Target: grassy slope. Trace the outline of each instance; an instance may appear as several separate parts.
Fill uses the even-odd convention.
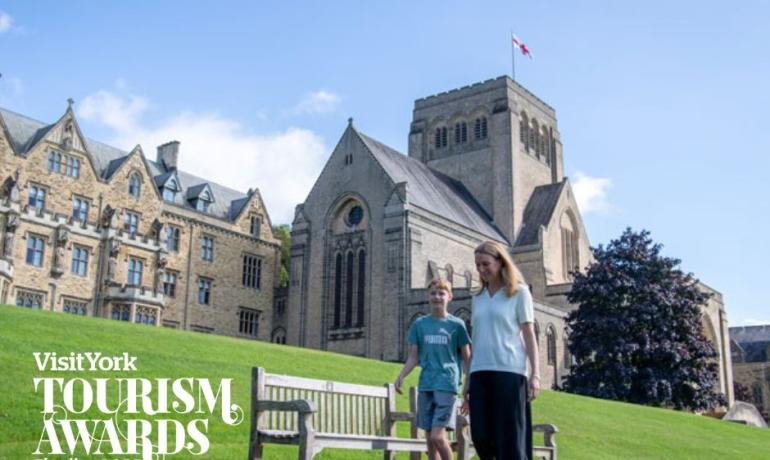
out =
[[[248,412],[251,366],[263,366],[270,372],[375,385],[392,381],[400,369],[400,365],[278,345],[82,317],[1,306],[0,311],[0,458],[31,458],[42,430],[40,396],[34,393],[31,378],[40,376],[75,377],[116,377],[107,373],[40,373],[31,354],[36,351],[54,351],[63,356],[71,352],[100,351],[107,355],[128,353],[137,356],[138,373],[120,373],[120,377],[169,378],[184,377],[233,378],[233,400]],[[591,399],[545,390],[534,406],[535,421],[555,423],[561,431],[557,437],[560,459],[685,459],[766,458],[770,449],[770,430],[757,429],[678,412]],[[236,427],[228,427],[212,416],[208,435],[213,445],[206,456],[194,458],[241,459],[246,456],[249,420]],[[381,458],[381,454],[325,450],[319,458]],[[268,445],[266,458],[296,458],[293,449]],[[418,372],[414,372],[408,383],[415,384]],[[399,400],[399,409],[405,409],[406,399]]]

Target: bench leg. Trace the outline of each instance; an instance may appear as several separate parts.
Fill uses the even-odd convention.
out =
[[[262,460],[263,458],[263,447],[261,444],[251,445],[251,450],[249,455],[249,459],[252,460]]]
[[[385,452],[384,450],[384,460],[394,460],[396,459],[395,452],[386,450]]]

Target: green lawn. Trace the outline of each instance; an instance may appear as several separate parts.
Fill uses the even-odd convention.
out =
[[[32,377],[116,377],[109,373],[39,372],[32,353],[50,351],[63,355],[73,352],[99,351],[107,355],[127,353],[137,356],[138,372],[120,373],[120,377],[166,378],[193,377],[210,378],[214,384],[221,378],[233,378],[233,400],[248,413],[251,367],[264,366],[268,372],[375,385],[393,381],[400,369],[399,365],[291,347],[196,333],[172,330],[0,305],[0,399],[0,459],[43,458],[33,455],[42,432],[42,397],[34,391]],[[748,427],[684,413],[592,399],[545,390],[534,404],[534,421],[555,423],[560,431],[557,438],[560,459],[770,459],[770,430]],[[238,427],[228,426],[211,416],[208,434],[212,446],[206,455],[198,457],[178,455],[167,458],[244,459],[247,453],[249,417]],[[363,452],[325,451],[317,458],[332,459],[381,458],[381,453]],[[267,446],[265,458],[296,458],[295,449]],[[415,371],[407,384],[415,385],[417,376]],[[406,398],[399,400],[399,409],[406,409]]]

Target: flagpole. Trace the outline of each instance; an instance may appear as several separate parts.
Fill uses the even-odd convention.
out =
[[[515,48],[513,42],[513,34],[511,30],[510,40],[511,42],[511,46],[512,66],[512,80],[515,81]]]

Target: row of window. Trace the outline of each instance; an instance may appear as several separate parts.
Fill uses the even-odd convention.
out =
[[[473,130],[474,140],[486,139],[488,136],[488,126],[486,117],[479,117],[475,119]],[[454,127],[454,140],[455,144],[463,144],[468,142],[468,122],[464,121],[456,123]],[[445,126],[435,128],[434,143],[435,148],[440,148],[448,146],[448,128]]]
[[[258,329],[261,312],[253,309],[241,307],[239,311],[239,333],[252,337],[258,337]],[[44,301],[44,293],[40,292],[18,289],[16,296],[16,306],[41,309]],[[156,325],[158,320],[158,309],[136,306],[133,321],[140,324]],[[65,298],[62,303],[62,312],[83,316],[88,314],[87,301]],[[112,307],[111,319],[119,321],[131,321],[131,306],[127,304],[119,304]],[[201,278],[202,291],[199,295],[199,300],[204,297],[209,301],[210,299],[211,280]]]
[[[547,126],[540,126],[536,119],[529,120],[526,114],[522,113],[520,119],[520,142],[527,152],[531,153],[536,156],[544,158],[549,165],[551,158],[551,152],[554,146],[551,135]]]
[[[158,313],[157,309],[144,307],[136,307],[133,321],[138,324],[152,325],[156,325]],[[128,304],[113,305],[111,317],[112,320],[122,321],[131,322],[131,306]]]
[[[248,254],[243,254],[243,268],[242,283],[245,288],[261,289],[262,261],[260,257]],[[45,237],[30,234],[27,238],[27,247],[26,260],[27,264],[38,267],[42,267],[44,258]],[[90,250],[73,244],[72,253],[71,272],[79,276],[87,276]],[[138,258],[130,257],[128,263],[128,274],[127,285],[140,286],[142,281],[144,261]],[[177,275],[172,272],[165,272],[164,287],[165,294],[174,297]],[[202,246],[202,256],[204,260],[213,261],[213,239],[204,236]],[[202,304],[209,304],[210,294],[198,294]],[[210,293],[210,282],[206,291]]]
[[[78,179],[80,171],[80,161],[78,158],[55,151],[50,151],[48,158],[48,171],[59,173],[73,178]],[[177,193],[181,191],[181,187],[176,179],[172,179],[161,188],[161,194],[164,200],[170,202],[175,202]],[[142,178],[139,172],[134,172],[129,175],[128,182],[128,194],[133,197],[138,199],[141,195],[142,183]],[[200,196],[192,200],[192,205],[197,211],[208,212],[213,199],[209,190],[204,190]]]
[[[55,151],[50,151],[48,158],[48,171],[62,174],[77,179],[79,178],[80,165],[80,161],[78,158],[68,155],[64,155]]]
[[[39,213],[45,208],[48,191],[45,187],[38,185],[29,185],[29,191],[28,204],[30,208],[37,209]],[[73,197],[72,216],[75,221],[86,222],[89,216],[90,204],[90,200],[78,196]],[[131,211],[124,211],[124,229],[129,235],[133,236],[137,235],[140,219],[140,215]],[[173,251],[178,251],[179,245],[179,228],[170,226],[167,229],[167,236],[166,245],[168,250]],[[254,237],[259,237],[261,229],[261,217],[257,215],[250,215],[250,235]]]
[[[16,298],[16,305],[29,308],[42,309],[44,298],[44,293],[36,291],[31,291],[23,289],[17,289]],[[87,315],[87,308],[88,302],[74,299],[65,298],[62,302],[62,312],[83,316]]]

